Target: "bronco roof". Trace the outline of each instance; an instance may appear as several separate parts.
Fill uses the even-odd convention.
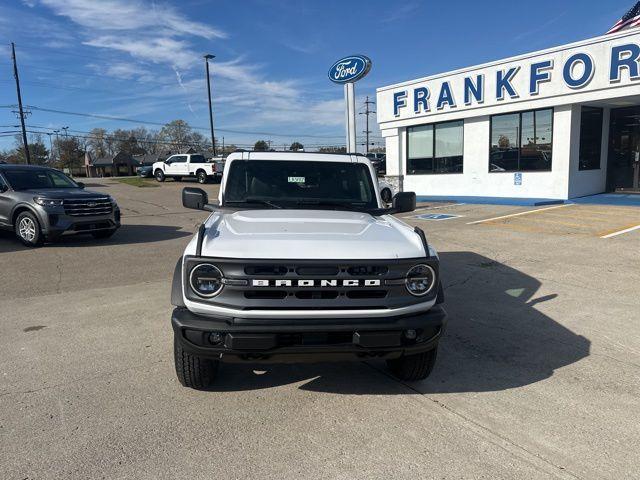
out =
[[[227,161],[232,160],[278,160],[291,161],[295,160],[312,161],[343,162],[358,162],[369,161],[364,155],[357,153],[333,153],[311,152],[279,151],[270,151],[266,152],[252,151],[238,151],[231,154],[227,157]]]

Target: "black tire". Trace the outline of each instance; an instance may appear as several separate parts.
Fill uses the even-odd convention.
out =
[[[198,183],[202,184],[206,184],[208,181],[207,173],[201,170],[197,172],[197,179]]]
[[[24,211],[17,216],[14,227],[14,231],[18,239],[25,245],[29,247],[40,247],[44,242],[44,236],[42,232],[40,224],[35,214],[29,211]]]
[[[114,230],[102,230],[90,233],[96,239],[106,239],[111,237],[115,234],[116,230],[117,229],[112,229]]]
[[[409,381],[416,381],[425,379],[430,375],[434,367],[437,355],[437,347],[429,351],[417,354],[404,356],[396,359],[387,360],[387,365],[393,375],[402,380]]]
[[[185,351],[180,345],[178,341],[174,339],[174,356],[176,373],[179,381],[183,386],[199,390],[204,389],[212,384],[216,376],[219,365],[219,361],[193,355]]]
[[[175,176],[177,177],[173,177],[173,180],[176,182],[180,182],[182,179],[182,177],[180,176]]]
[[[159,182],[164,182],[165,180],[165,176],[164,172],[160,169],[156,169],[156,170],[154,173],[155,179]]]

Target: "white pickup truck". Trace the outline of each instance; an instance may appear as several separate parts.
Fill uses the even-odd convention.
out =
[[[223,163],[220,159],[209,162],[202,154],[178,154],[168,157],[166,160],[153,163],[153,172],[154,176],[158,182],[162,182],[167,178],[172,178],[177,181],[187,177],[196,178],[198,182],[202,184],[206,183],[211,179],[215,179],[219,180],[222,176],[223,170]]]
[[[183,188],[183,206],[212,212],[187,246],[174,271],[171,300],[175,308],[172,315],[175,367],[179,381],[190,388],[205,388],[213,381],[220,362],[280,362],[385,359],[394,375],[407,381],[427,378],[435,363],[437,347],[446,323],[438,255],[420,228],[409,226],[392,214],[414,211],[417,197],[411,192],[396,193],[389,208],[383,200],[372,163],[363,155],[272,152],[236,152],[227,158],[218,200],[210,203],[206,192],[199,188]]]

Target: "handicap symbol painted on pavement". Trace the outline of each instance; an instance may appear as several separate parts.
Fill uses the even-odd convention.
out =
[[[431,220],[436,221],[452,219],[461,217],[461,215],[446,214],[438,213],[434,213],[430,214],[421,214],[414,217],[419,219],[426,220]]]

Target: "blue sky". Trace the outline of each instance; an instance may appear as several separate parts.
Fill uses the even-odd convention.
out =
[[[0,107],[16,103],[9,44],[16,42],[24,104],[46,109],[132,119],[154,126],[180,117],[207,134],[208,119],[202,53],[216,54],[212,67],[213,95],[217,137],[225,136],[225,143],[250,144],[259,139],[270,139],[277,147],[297,139],[307,145],[344,143],[343,89],[326,78],[328,66],[345,54],[362,53],[373,59],[372,72],[355,87],[359,104],[366,95],[375,96],[375,87],[592,37],[603,33],[631,7],[634,0],[540,0],[522,5],[512,0],[462,1],[436,1],[322,0],[316,1],[272,0],[194,0],[190,1],[112,0],[3,0],[0,10]],[[110,129],[136,127],[135,123],[33,110],[27,122],[34,127],[69,128],[69,133],[99,127]],[[0,131],[10,131],[17,122],[10,108],[0,108]],[[13,145],[13,137],[0,137],[0,149]]]

